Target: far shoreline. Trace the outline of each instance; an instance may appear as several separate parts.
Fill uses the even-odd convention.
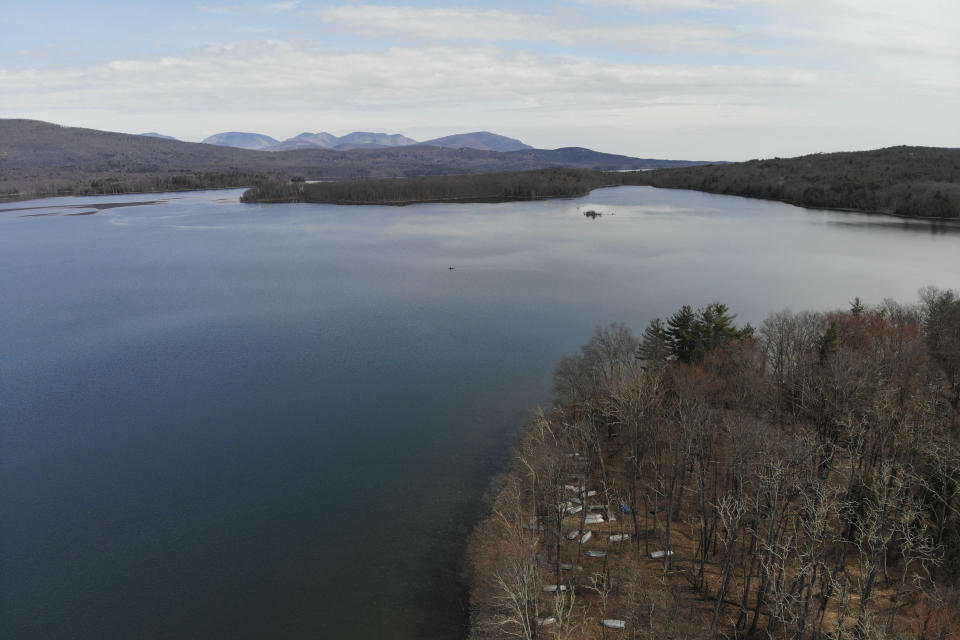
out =
[[[58,198],[90,198],[114,196],[128,196],[171,193],[191,193],[207,191],[223,191],[244,190],[239,201],[243,204],[275,205],[282,204],[331,204],[339,206],[391,206],[402,207],[420,204],[497,204],[511,202],[529,202],[551,200],[571,200],[584,197],[599,189],[622,187],[644,187],[682,191],[690,191],[714,195],[745,198],[755,200],[781,203],[812,211],[825,211],[889,217],[907,221],[915,220],[929,223],[960,224],[959,217],[913,216],[888,211],[804,204],[795,200],[743,194],[734,194],[689,187],[679,187],[644,184],[600,184],[582,193],[569,195],[550,195],[508,198],[494,195],[406,200],[315,202],[280,198],[244,201],[243,196],[254,187],[246,186],[211,187],[169,190],[145,190],[103,193],[52,195],[21,197],[0,196],[0,205],[37,201]],[[0,208],[0,212],[20,210]],[[335,181],[316,184],[337,184]]]
[[[960,219],[960,188],[957,184],[960,151],[931,148],[907,148],[896,147],[867,152],[825,154],[788,159],[759,160],[730,164],[711,164],[633,172],[607,170],[555,168],[513,172],[351,180],[319,183],[263,181],[243,194],[243,202],[306,202],[336,204],[403,205],[424,202],[499,202],[585,196],[597,188],[615,186],[643,186],[682,189],[780,202],[809,209],[889,215],[900,218],[924,220]]]
[[[115,192],[108,192],[81,194],[58,194],[25,197],[13,196],[14,197],[0,195],[0,206],[10,203],[26,202],[59,198],[79,198],[114,197],[137,195],[159,194],[164,193],[188,193],[206,191],[245,190],[252,188],[248,185],[230,186],[197,188],[181,189],[157,189]]]
[[[571,200],[584,197],[599,189],[626,187],[644,187],[658,189],[695,192],[728,197],[736,197],[761,201],[782,203],[811,211],[825,211],[891,217],[906,220],[915,220],[929,222],[960,223],[960,218],[948,218],[929,216],[911,216],[888,211],[808,205],[798,201],[749,195],[734,194],[683,187],[658,186],[643,184],[611,184],[598,186],[581,195],[544,196],[533,198],[505,198],[494,196],[471,198],[456,198],[398,201],[332,202],[318,202],[292,201],[280,199],[274,200],[260,200],[243,204],[330,204],[338,206],[394,206],[401,207],[420,204],[495,204],[513,202],[528,202],[552,200]]]

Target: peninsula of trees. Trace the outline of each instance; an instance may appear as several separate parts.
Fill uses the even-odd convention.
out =
[[[599,329],[578,354],[561,360],[554,373],[558,407],[532,424],[487,518],[477,529],[468,551],[473,583],[471,638],[656,639],[764,638],[768,640],[957,640],[960,629],[960,295],[928,287],[914,306],[888,302],[870,309],[855,299],[848,311],[825,313],[784,311],[770,316],[758,327],[738,327],[730,311],[719,302],[697,310],[685,306],[665,321],[653,321],[639,340],[622,324]]]
[[[901,146],[861,152],[817,154],[787,159],[752,160],[748,162],[649,171],[635,176],[636,183],[660,187],[691,189],[715,193],[777,200],[814,208],[832,208],[884,213],[910,217],[943,218],[960,218],[960,149]]]

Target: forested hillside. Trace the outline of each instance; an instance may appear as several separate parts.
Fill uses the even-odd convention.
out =
[[[955,292],[926,289],[917,305],[890,303],[867,309],[856,299],[847,312],[776,312],[757,327],[739,327],[724,304],[682,308],[665,321],[654,321],[639,339],[621,324],[599,330],[577,355],[563,359],[554,371],[559,408],[535,421],[522,443],[513,468],[471,544],[473,638],[655,639],[746,638],[785,639],[956,640],[960,635],[960,453],[957,410],[960,387],[960,299]]]
[[[634,158],[577,148],[550,150],[529,149],[507,152],[420,146],[348,150],[302,149],[279,152],[258,151],[61,126],[38,121],[0,119],[0,199],[19,199],[57,195],[102,194],[251,185],[268,181],[287,182],[297,177],[309,180],[339,180],[432,175],[488,173],[559,167],[595,169],[641,169],[665,166],[687,166],[690,162]]]
[[[448,175],[406,180],[356,180],[309,184],[262,180],[243,197],[248,202],[316,202],[346,204],[406,204],[418,202],[468,201],[497,201],[579,196],[601,186],[636,185],[691,189],[785,201],[803,206],[845,209],[929,218],[955,218],[960,216],[960,150],[902,147],[866,152],[815,155],[783,160],[753,161],[744,163],[703,165],[645,171],[578,170],[573,172],[537,171],[483,175]],[[596,155],[588,150],[571,149],[554,152],[516,152],[510,155],[563,153],[570,166],[579,166]],[[558,158],[555,165],[566,165]]]
[[[915,217],[952,218],[960,216],[960,149],[902,146],[861,152],[817,154],[788,159],[753,160],[749,162],[653,171],[633,176],[635,183],[661,187],[693,189],[716,193],[780,200],[810,207],[838,208],[880,212]]]

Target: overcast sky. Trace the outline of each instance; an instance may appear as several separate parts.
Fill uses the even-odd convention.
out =
[[[537,147],[579,146],[644,157],[733,160],[909,144],[960,147],[960,1],[950,0],[570,0],[554,2],[406,2],[399,4],[306,0],[230,3],[99,1],[9,1],[0,13],[0,117],[36,118],[61,124],[135,133],[156,131],[194,142],[221,131],[253,131],[282,139],[307,131],[342,135],[355,130],[401,133],[419,139],[486,129],[520,139]]]

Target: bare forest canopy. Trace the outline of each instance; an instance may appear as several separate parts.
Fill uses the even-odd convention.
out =
[[[657,639],[763,638],[767,640],[958,640],[960,632],[960,295],[927,287],[916,305],[888,302],[870,309],[854,299],[848,311],[774,313],[756,327],[738,327],[730,310],[718,302],[697,310],[685,306],[665,320],[655,320],[638,339],[622,324],[599,329],[578,354],[562,359],[554,374],[559,407],[533,422],[487,517],[476,530],[468,551],[472,575],[471,638]]]
[[[960,217],[960,149],[900,146],[871,151],[817,154],[788,159],[752,160],[748,162],[650,171],[635,177],[639,183],[660,187],[692,189],[715,193],[779,200],[814,208],[834,208],[878,212],[913,217],[948,218]]]
[[[560,167],[613,170],[684,166],[694,162],[647,159],[601,153],[581,148],[546,150],[529,149],[507,152],[423,146],[346,150],[305,149],[277,152],[257,151],[144,136],[67,127],[34,120],[0,119],[0,199],[22,199],[61,195],[111,194],[186,189],[251,186],[271,181],[285,183],[293,179],[320,180],[342,180],[433,175],[489,173]]]

